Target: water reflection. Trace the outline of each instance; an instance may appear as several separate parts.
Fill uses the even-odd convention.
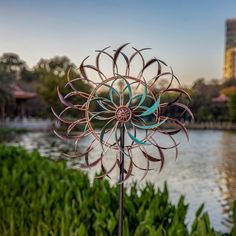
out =
[[[56,136],[52,133],[36,132],[28,132],[23,134],[15,136],[13,140],[9,141],[8,144],[14,145],[21,146],[30,151],[36,150],[39,151],[42,156],[49,157],[53,159],[58,159],[62,157],[62,153],[67,152],[73,148],[73,145],[69,143],[65,142],[62,141],[57,138],[54,137]]]
[[[190,224],[197,209],[203,201],[205,204],[205,210],[208,211],[213,225],[216,230],[224,231],[229,231],[230,226],[230,218],[233,200],[236,200],[236,133],[220,131],[193,130],[189,132],[191,141],[187,142],[183,134],[178,135],[177,138],[181,143],[179,150],[179,158],[175,162],[175,153],[171,151],[166,152],[166,163],[160,175],[157,170],[149,173],[144,181],[139,184],[141,187],[145,185],[145,181],[151,182],[157,187],[163,188],[164,181],[167,181],[169,187],[171,200],[175,203],[178,201],[180,194],[184,194],[189,205],[189,209],[187,219]],[[10,143],[23,146],[29,150],[37,150],[43,155],[58,159],[62,153],[72,149],[72,145],[61,141],[52,134],[40,133],[27,133],[19,136]],[[133,181],[138,181],[143,173],[137,170],[134,177],[126,183],[127,186],[131,185]],[[107,165],[110,165],[113,155],[113,151],[107,151]],[[80,150],[86,148],[88,140],[84,139],[79,145]],[[100,169],[92,169],[89,173],[91,178]],[[94,156],[99,155],[100,151],[98,148],[90,154]],[[168,142],[165,138],[159,136],[160,144]],[[155,153],[155,149],[149,151]],[[143,159],[140,159],[141,166]]]
[[[219,184],[219,188],[222,194],[220,201],[222,207],[224,212],[227,216],[232,216],[232,211],[233,201],[236,200],[236,146],[235,148],[236,142],[236,134],[231,132],[224,132],[220,143],[220,158],[218,167],[219,169],[218,178]],[[232,224],[231,217],[227,217],[223,220],[223,224],[230,225],[231,222]]]

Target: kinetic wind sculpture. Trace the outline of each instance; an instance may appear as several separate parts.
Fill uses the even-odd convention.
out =
[[[189,108],[180,102],[180,98],[184,96],[190,101],[189,95],[181,88],[180,83],[171,68],[167,71],[162,70],[168,68],[165,62],[158,59],[154,58],[146,62],[141,53],[149,48],[140,49],[132,48],[133,52],[129,58],[123,51],[127,43],[115,50],[113,55],[107,52],[108,47],[102,50],[97,51],[96,61],[95,65],[91,65],[85,64],[86,57],[78,68],[78,77],[74,79],[70,79],[70,68],[68,72],[68,81],[66,85],[71,91],[63,97],[58,88],[58,96],[65,109],[59,114],[52,110],[54,114],[61,123],[68,126],[66,134],[60,134],[55,130],[55,134],[64,140],[74,140],[76,147],[78,142],[83,138],[88,137],[89,144],[84,153],[79,152],[75,149],[74,153],[65,154],[67,158],[74,160],[79,157],[78,167],[83,168],[90,168],[100,164],[102,173],[99,177],[110,177],[110,173],[118,166],[120,174],[119,182],[120,186],[120,202],[119,235],[122,235],[123,215],[124,182],[132,175],[134,167],[144,171],[142,180],[152,168],[151,162],[160,163],[160,171],[164,163],[164,154],[163,150],[175,148],[177,157],[177,144],[173,136],[182,130],[188,138],[188,135],[182,119],[184,115],[193,116]],[[101,57],[107,57],[112,63],[112,75],[107,77],[105,71],[101,71]],[[105,167],[105,160],[106,152],[111,149],[114,150],[115,161],[109,169]],[[167,147],[160,145],[159,142],[157,133],[167,136],[173,144]],[[93,89],[88,93],[81,91],[75,86],[78,81],[82,81],[88,84]],[[135,75],[131,72],[131,68],[138,57],[141,62],[141,67],[138,73]],[[144,75],[147,69],[156,66],[155,73],[152,78],[147,79]],[[160,80],[169,76],[169,80],[165,88],[158,89],[158,84]],[[77,112],[79,118],[70,120],[66,117],[66,113],[71,111]],[[88,154],[99,145],[101,147],[100,156],[95,157]],[[148,150],[151,144],[158,151],[156,156],[151,155]],[[167,94],[174,94],[171,101],[162,101],[162,97]],[[118,59],[123,61],[125,68],[123,74],[120,70]],[[83,131],[76,135],[70,134],[78,127],[82,127]],[[145,166],[138,165],[136,160],[142,157],[145,161]],[[89,70],[96,73],[97,79],[92,80],[89,74]],[[172,123],[176,128],[170,130],[165,128],[167,123]],[[100,130],[93,128],[99,122],[103,124]],[[141,155],[134,157],[133,152],[136,149]],[[178,110],[178,117],[173,113],[171,109]],[[73,103],[74,98],[78,99],[80,103]],[[177,87],[172,87],[175,82]],[[144,132],[136,132],[140,130]]]

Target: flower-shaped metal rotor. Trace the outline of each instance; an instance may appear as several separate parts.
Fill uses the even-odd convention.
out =
[[[66,86],[72,90],[67,95],[63,96],[58,88],[58,96],[65,108],[59,115],[53,109],[53,112],[60,122],[68,127],[66,134],[61,134],[55,131],[56,135],[63,139],[70,139],[74,140],[76,147],[81,138],[90,137],[90,142],[84,153],[81,153],[76,150],[72,153],[66,155],[66,157],[71,159],[85,157],[78,164],[80,168],[90,168],[96,165],[100,164],[103,173],[101,177],[108,176],[113,171],[116,166],[120,167],[121,162],[119,153],[123,153],[126,159],[129,163],[125,172],[125,181],[131,176],[134,167],[144,171],[143,179],[149,171],[151,162],[160,162],[160,169],[162,169],[164,162],[164,150],[175,148],[177,157],[177,144],[173,136],[182,130],[188,138],[187,131],[184,124],[183,117],[193,117],[189,108],[183,103],[181,99],[190,100],[188,93],[181,87],[178,79],[163,61],[154,58],[146,62],[142,54],[147,48],[139,50],[133,47],[133,52],[129,58],[123,51],[127,44],[125,44],[115,50],[113,55],[107,52],[108,48],[98,51],[95,65],[85,64],[86,58],[79,67],[78,78],[70,79],[70,69],[68,75],[68,81]],[[110,169],[106,169],[104,163],[104,157],[108,149],[113,149],[116,153],[114,162]],[[101,60],[101,56],[105,56],[112,62],[111,75],[107,76],[100,68]],[[167,147],[161,146],[156,138],[156,132],[168,137],[173,144]],[[146,161],[145,167],[136,165],[133,155],[133,150],[138,150]],[[136,58],[139,58],[141,62],[141,68],[137,74],[131,74],[130,69]],[[87,84],[92,88],[90,93],[80,91],[76,86],[77,81],[82,81]],[[90,157],[89,153],[97,146],[101,146],[100,156],[96,159]],[[64,115],[72,110],[79,112],[79,118],[68,119]],[[126,132],[124,147],[121,147],[120,128],[124,128]],[[158,152],[158,156],[153,156],[149,154],[148,149],[150,145],[156,148]],[[169,80],[164,87],[158,88],[159,81],[169,76]],[[126,66],[123,73],[119,72],[119,60],[123,60]],[[152,67],[155,75],[146,77],[145,72]],[[69,100],[74,97],[79,98],[84,102],[75,104]],[[89,70],[94,72],[98,75],[96,80],[92,80],[89,75]],[[81,133],[73,135],[72,133],[78,126],[83,128]],[[172,113],[168,112],[168,109],[174,109],[179,111],[177,116]],[[98,123],[103,125],[101,129],[95,129]],[[165,128],[171,124],[176,128],[170,129]],[[175,95],[166,100],[168,94]],[[178,85],[173,87],[174,82]]]

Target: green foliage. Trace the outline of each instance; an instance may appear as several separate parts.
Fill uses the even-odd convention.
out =
[[[233,236],[236,235],[236,201],[233,208],[233,227],[231,233]]]
[[[8,141],[10,141],[15,138],[13,137],[17,134],[21,134],[27,131],[27,130],[19,128],[20,129],[16,128],[18,129],[10,128],[1,128],[0,126],[0,143]]]
[[[236,92],[234,93],[233,93],[229,96],[229,100],[228,105],[230,117],[232,121],[236,121]]]
[[[110,187],[108,181],[95,180],[92,187],[87,175],[77,171],[68,169],[64,162],[54,162],[48,159],[41,157],[36,151],[31,154],[20,148],[0,146],[0,235],[66,235],[73,235],[86,236],[95,235],[100,236],[113,235],[117,235],[118,212],[118,200],[119,186]],[[170,202],[166,184],[163,191],[156,191],[152,184],[147,184],[147,186],[138,193],[136,185],[132,186],[129,195],[125,194],[125,208],[124,231],[125,236],[131,235],[138,236],[148,235],[152,236],[161,235],[165,236],[210,235],[218,235],[211,226],[207,212],[202,214],[203,206],[196,212],[196,216],[190,233],[185,222],[188,207],[184,201],[184,196],[180,197],[178,204],[175,206]],[[236,226],[236,203],[234,209],[234,223]],[[235,235],[235,225],[231,235]]]
[[[3,53],[0,57],[0,118],[14,115],[14,106],[8,106],[14,103],[14,97],[12,96],[10,87],[15,81],[19,79],[31,85],[39,96],[37,98],[37,110],[33,109],[36,104],[33,102],[26,105],[30,107],[29,112],[30,116],[46,117],[53,116],[50,107],[53,106],[56,111],[61,111],[61,105],[57,96],[56,88],[59,86],[63,94],[69,91],[63,87],[67,81],[66,75],[69,67],[75,67],[68,57],[64,56],[58,56],[48,59],[40,59],[38,63],[34,67],[30,68],[27,65],[16,53]],[[190,93],[192,99],[189,106],[194,115],[196,122],[221,121],[236,121],[236,117],[235,98],[229,94],[236,88],[236,80],[232,79],[220,84],[218,80],[214,79],[210,81],[201,78],[194,81],[193,86],[184,89]],[[182,109],[171,107],[169,110],[164,108],[162,110],[163,115],[169,115],[176,117],[182,113]],[[158,82],[156,89],[157,94],[159,90],[163,90],[168,86],[169,82],[166,78]],[[84,92],[88,92],[91,88],[86,84],[81,81],[78,81],[76,88]],[[176,98],[172,92],[169,92],[162,95],[161,102],[167,102]],[[223,93],[228,97],[230,97],[228,106],[226,102],[217,102],[213,99]],[[72,70],[72,79],[78,77],[76,70]],[[99,122],[93,125],[98,128],[103,127],[103,122]],[[151,106],[151,101],[145,101],[144,105]],[[187,102],[183,95],[180,100],[184,103]],[[185,114],[184,119],[186,120],[190,120],[189,116]],[[71,114],[72,117],[76,116],[79,114]],[[80,99],[74,103],[80,103]],[[116,102],[116,96],[114,100]]]
[[[27,106],[30,107],[30,115],[43,117],[47,117],[52,115],[50,107],[53,106],[56,110],[60,110],[61,105],[57,97],[57,93],[56,89],[59,86],[63,92],[69,91],[63,88],[67,81],[66,74],[68,70],[72,65],[74,69],[74,64],[70,62],[70,59],[64,56],[60,57],[57,56],[50,59],[41,59],[34,68],[29,68],[25,62],[15,53],[5,53],[0,56],[0,118],[4,118],[7,116],[15,115],[15,107],[11,106],[15,100],[12,94],[12,87],[17,81],[21,81],[25,82],[26,87],[29,86],[31,91],[35,90],[39,96],[37,98],[37,110],[34,109],[34,102],[28,103]],[[81,81],[77,82],[76,87],[80,89],[80,91],[88,92],[91,89],[88,85]],[[76,70],[73,69],[71,72],[71,80],[79,76],[76,74]],[[80,103],[81,98],[74,101],[76,103]],[[24,86],[22,90],[25,90]]]
[[[38,76],[36,72],[32,70],[27,69],[23,69],[21,73],[21,77],[22,81],[26,82],[27,83],[32,83],[37,80],[37,76]]]
[[[62,106],[58,98],[57,91],[57,87],[59,87],[62,93],[67,93],[72,90],[69,90],[64,87],[67,82],[67,72],[69,67],[73,65],[67,57],[55,57],[51,59],[41,59],[35,68],[35,72],[37,76],[37,81],[36,90],[37,92],[47,105],[47,109],[46,113],[52,115],[50,107],[52,107],[56,110],[61,111]],[[76,87],[81,91],[86,92],[90,91],[90,87],[81,80],[77,82]],[[70,79],[74,79],[78,77],[76,70],[72,69],[70,75]],[[81,104],[82,99],[77,97],[71,102],[75,104]],[[77,116],[78,118],[78,114],[74,114]]]
[[[2,110],[5,109],[5,105],[13,100],[13,97],[10,91],[10,85],[12,82],[14,78],[11,73],[12,72],[7,71],[5,66],[1,61],[1,56],[0,59],[0,95],[1,93],[0,100],[2,111],[1,109],[0,114],[3,115],[5,114],[1,114],[1,113],[5,112]]]
[[[33,72],[28,70],[28,68],[26,64],[17,54],[13,53],[4,53],[0,58],[0,95],[1,93],[0,100],[0,118],[5,118],[5,117],[15,113],[15,105],[18,103],[15,103],[15,98],[12,93],[12,86],[17,83],[15,82],[21,79],[29,81],[31,77],[32,77],[34,73]]]
[[[26,68],[26,63],[22,60],[20,58],[17,54],[13,53],[3,53],[3,54],[0,58],[0,66],[5,70],[3,71],[8,72],[16,75],[17,73],[21,73],[22,70]],[[15,79],[17,79],[16,76]]]
[[[223,85],[218,84],[217,80],[213,80],[207,83],[204,79],[199,79],[194,82],[194,83],[190,91],[189,92],[191,96],[191,101],[190,106],[191,110],[193,113],[197,122],[214,121],[222,121],[229,120],[228,113],[228,109],[226,103],[222,102],[213,102],[213,99],[219,96],[221,93],[222,88],[229,86],[226,84],[221,84]]]
[[[210,112],[208,107],[206,106],[202,106],[200,107],[199,108],[197,114],[198,119],[200,119],[202,121],[209,121],[213,120],[213,116],[211,112]]]
[[[60,56],[56,56],[50,59],[40,59],[40,60],[35,67],[35,71],[44,71],[49,73],[50,72],[61,77],[61,76],[65,75],[68,68],[72,66],[73,68],[74,64],[72,63],[71,63],[70,59],[65,56],[59,57]]]

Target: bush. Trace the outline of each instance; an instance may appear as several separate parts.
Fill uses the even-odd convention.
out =
[[[229,100],[228,104],[229,114],[232,121],[236,121],[236,92],[234,93],[233,93],[229,96]]]
[[[0,235],[4,236],[9,235],[25,236],[30,235],[59,235],[72,236],[74,235],[85,236],[97,235],[95,236],[117,235],[118,211],[118,200],[119,186],[110,187],[108,181],[95,180],[92,187],[87,175],[77,171],[68,169],[64,162],[55,162],[42,157],[36,152],[29,154],[24,149],[12,147],[0,146]],[[201,205],[196,213],[196,217],[189,233],[185,220],[188,206],[185,204],[183,195],[176,206],[170,203],[166,184],[163,191],[155,191],[153,185],[148,184],[144,189],[140,190],[140,194],[137,194],[137,187],[135,184],[131,189],[130,194],[125,196],[125,209],[124,232],[125,236],[133,235],[138,236],[144,235],[157,236],[168,235],[172,236],[199,235],[224,235],[215,232],[211,226],[209,218],[207,213],[202,213],[203,207]],[[236,224],[236,204],[234,207],[234,221]],[[235,235],[235,225],[231,235]]]

